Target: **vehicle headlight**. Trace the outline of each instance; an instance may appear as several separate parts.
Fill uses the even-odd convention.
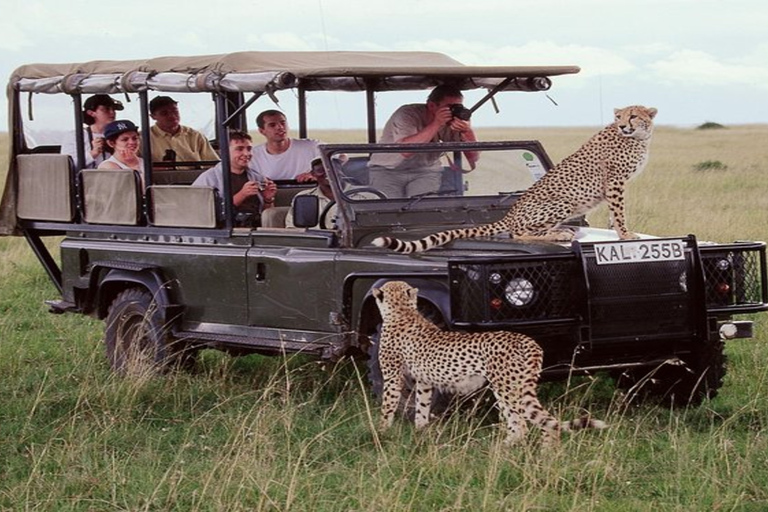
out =
[[[510,280],[505,289],[505,298],[512,306],[524,306],[530,304],[534,298],[535,292],[533,284],[525,278],[515,278]]]
[[[479,268],[474,266],[468,266],[465,271],[466,274],[468,279],[472,281],[479,281],[481,277],[481,272]]]
[[[726,259],[722,259],[717,261],[716,266],[719,270],[725,271],[729,269],[731,265],[730,266],[730,262]]]
[[[497,285],[502,283],[503,279],[502,275],[498,272],[494,272],[489,275],[489,280],[492,284]]]

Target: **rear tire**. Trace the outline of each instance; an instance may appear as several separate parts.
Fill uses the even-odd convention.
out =
[[[194,363],[195,351],[183,350],[184,346],[173,340],[169,333],[162,314],[150,293],[142,288],[130,288],[118,294],[111,304],[106,318],[105,339],[107,358],[113,371],[123,374],[159,373],[181,364],[187,366]]]

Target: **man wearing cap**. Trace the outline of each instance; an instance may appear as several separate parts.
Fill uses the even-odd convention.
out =
[[[152,161],[157,162],[179,162],[218,161],[219,157],[205,137],[199,132],[191,128],[180,124],[180,115],[176,101],[168,96],[157,96],[150,101],[149,106],[150,115],[155,123],[150,129],[150,140],[152,151]]]
[[[86,99],[83,105],[83,120],[86,126],[83,130],[85,162],[79,164],[79,168],[96,168],[112,154],[104,139],[104,130],[108,124],[115,120],[116,112],[124,109],[122,103],[105,94],[96,94]],[[70,155],[73,159],[77,161],[77,152],[76,135],[74,131],[62,144],[61,153]]]
[[[104,136],[107,146],[111,149],[112,155],[98,166],[99,169],[131,169],[139,171],[143,182],[143,174],[144,170],[143,161],[139,156],[140,142],[139,128],[130,120],[117,120],[108,124],[105,128]]]

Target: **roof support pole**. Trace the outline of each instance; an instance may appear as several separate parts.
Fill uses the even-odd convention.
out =
[[[151,149],[149,111],[148,95],[146,90],[139,92],[140,107],[141,137],[141,147],[145,149],[141,152],[144,164],[144,182],[148,187],[152,182],[152,153]]]
[[[223,122],[224,126],[228,127],[236,120],[238,116],[242,115],[256,100],[264,94],[264,92],[255,92],[251,98],[247,101],[241,105],[233,112]]]
[[[76,169],[80,170],[84,168],[86,159],[85,158],[83,127],[84,120],[83,119],[82,95],[78,93],[71,96],[73,97],[75,113],[75,129],[76,151]]]
[[[20,102],[21,100],[21,92],[14,87],[12,97],[12,130],[13,130],[11,142],[12,145],[13,155],[21,154],[26,146],[23,127],[22,111]]]
[[[369,143],[376,143],[376,123],[375,100],[375,92],[372,88],[368,87],[366,89],[366,100],[367,118],[368,140]]]
[[[227,112],[227,99],[225,93],[220,92],[215,94],[216,110],[216,124],[217,138],[219,142],[219,146],[222,169],[223,190],[221,191],[224,208],[225,226],[228,229],[232,229],[234,222],[234,211],[231,190],[231,165],[229,149],[229,138],[228,127],[225,123],[232,118],[225,119]]]
[[[299,127],[299,138],[307,138],[307,119],[306,96],[306,91],[301,83],[298,88],[298,105]]]
[[[497,85],[492,89],[482,98],[470,108],[471,112],[474,112],[481,106],[486,102],[494,97],[497,93],[505,88],[508,84],[515,79],[511,77],[504,80]]]

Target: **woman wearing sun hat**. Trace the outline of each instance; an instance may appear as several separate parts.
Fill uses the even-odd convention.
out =
[[[111,155],[109,148],[105,142],[104,133],[106,125],[115,120],[116,112],[124,109],[122,103],[106,94],[96,94],[86,99],[83,105],[83,120],[86,125],[83,129],[85,168],[96,168]],[[74,131],[62,145],[61,153],[71,155],[76,161],[77,155],[76,137]]]

